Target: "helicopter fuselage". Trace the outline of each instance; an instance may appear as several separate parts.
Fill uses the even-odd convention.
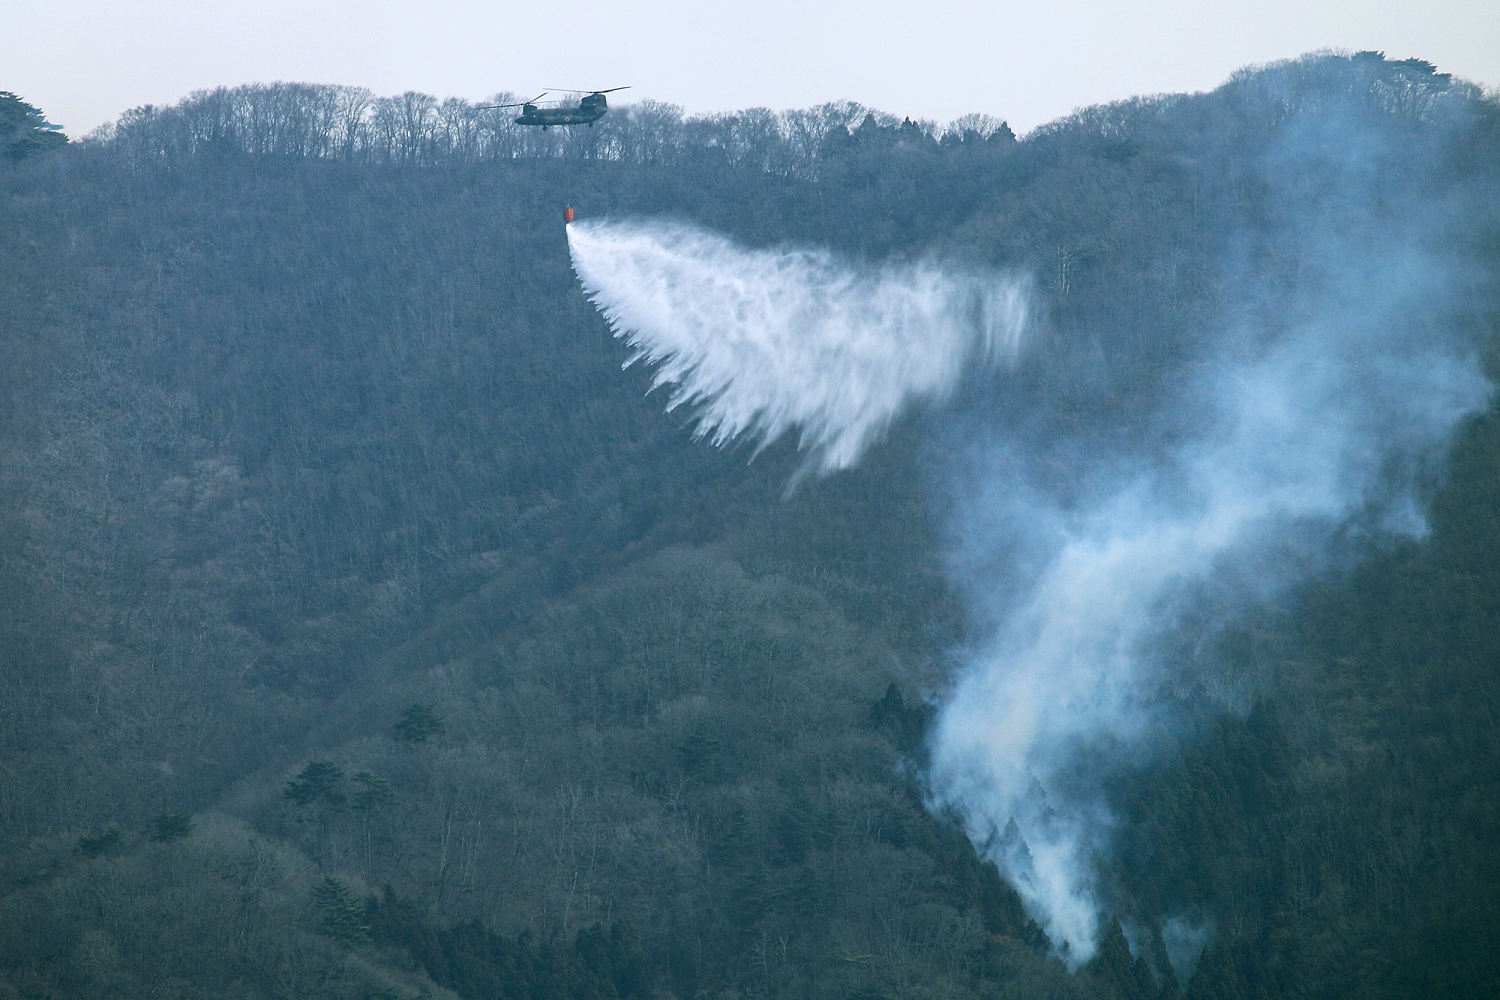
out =
[[[591,124],[604,116],[608,109],[606,100],[602,94],[590,94],[582,99],[578,105],[542,108],[529,103],[522,106],[522,114],[515,119],[516,124],[546,127],[556,125]]]
[[[527,108],[515,120],[516,124],[542,126],[582,124],[591,124],[604,115],[605,109],[589,110],[573,108],[539,109]]]

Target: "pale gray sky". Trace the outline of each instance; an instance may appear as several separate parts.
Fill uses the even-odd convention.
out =
[[[0,90],[13,90],[76,138],[142,104],[173,104],[196,89],[276,80],[363,85],[383,96],[411,90],[478,101],[503,90],[528,95],[548,87],[598,88],[632,85],[617,103],[651,99],[682,105],[690,113],[755,107],[794,108],[845,98],[900,116],[946,121],[970,111],[1006,118],[1019,133],[1084,106],[1143,94],[1211,90],[1238,68],[1324,48],[1384,50],[1392,58],[1421,57],[1456,75],[1492,87],[1500,85],[1500,3],[1495,0],[1240,0],[1167,0],[1130,4],[1099,0],[927,0],[821,3],[804,0],[658,0],[654,3],[480,3],[469,0],[259,0],[241,5],[203,0],[0,0]]]

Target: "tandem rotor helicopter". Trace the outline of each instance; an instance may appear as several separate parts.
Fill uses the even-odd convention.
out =
[[[608,113],[606,94],[630,88],[626,85],[602,90],[586,91],[555,88],[558,93],[584,94],[577,104],[566,104],[561,101],[547,102],[548,106],[539,106],[538,101],[555,90],[546,90],[527,102],[480,107],[475,110],[499,109],[520,107],[523,112],[514,120],[519,125],[538,126],[544,129],[556,125],[591,124]]]

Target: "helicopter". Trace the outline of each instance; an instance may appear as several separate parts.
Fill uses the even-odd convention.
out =
[[[523,112],[514,120],[519,125],[539,126],[544,129],[554,125],[592,124],[607,113],[608,108],[605,94],[630,88],[625,86],[593,91],[567,90],[557,88],[558,92],[584,95],[575,106],[555,102],[555,106],[539,107],[537,102],[553,90],[547,90],[527,102],[482,107],[476,110],[498,109],[520,107]]]

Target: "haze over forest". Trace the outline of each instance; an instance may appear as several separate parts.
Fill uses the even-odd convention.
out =
[[[45,95],[0,93],[0,973],[0,997],[1199,998],[1494,996],[1500,993],[1500,413],[1500,102],[1423,61],[1318,53],[1240,72],[1217,90],[1090,107],[1017,138],[999,116],[916,124],[855,104],[698,116],[650,100],[615,108],[594,126],[538,130],[462,101],[285,82],[203,91],[172,107],[140,108],[83,142],[45,125]]]

